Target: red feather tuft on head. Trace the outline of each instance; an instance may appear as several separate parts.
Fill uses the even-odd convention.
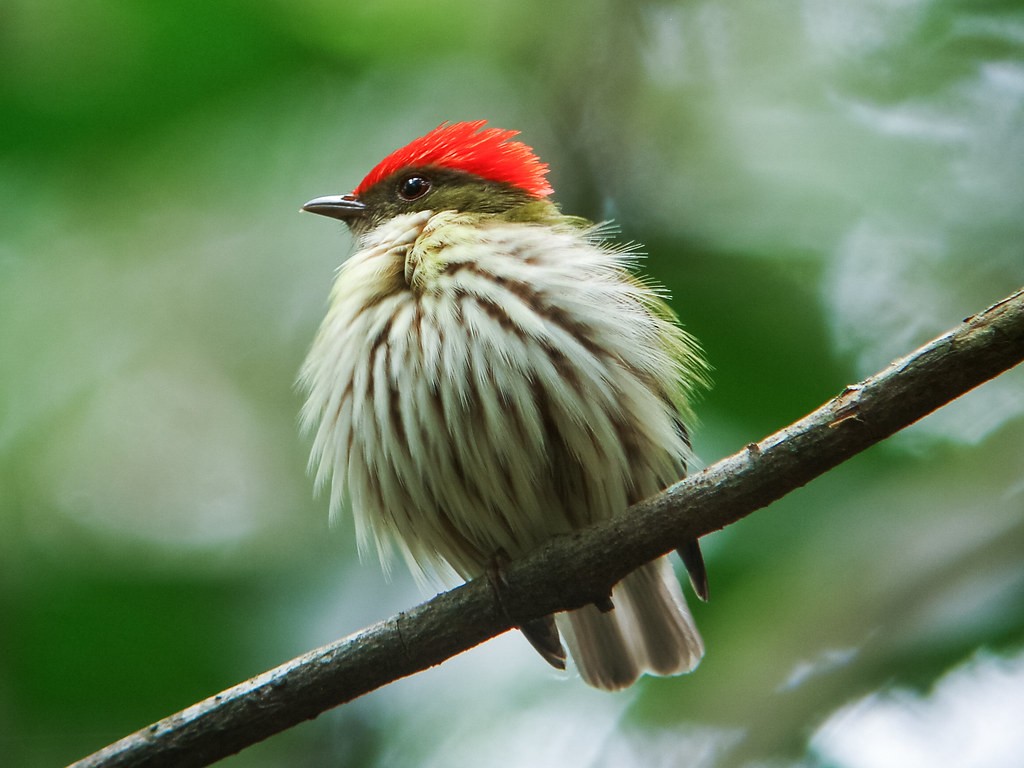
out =
[[[492,181],[506,183],[538,198],[549,196],[553,190],[545,177],[549,167],[537,158],[531,147],[517,141],[510,141],[519,131],[493,128],[483,129],[486,120],[449,124],[445,123],[384,158],[363,180],[352,194],[357,196],[378,182],[403,168],[431,166],[470,173]]]

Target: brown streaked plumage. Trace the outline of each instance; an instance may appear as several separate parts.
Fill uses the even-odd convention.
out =
[[[694,340],[679,328],[661,296],[633,274],[634,252],[605,243],[603,229],[562,213],[547,197],[546,167],[510,132],[484,128],[480,122],[442,126],[384,159],[350,195],[315,199],[306,209],[344,220],[358,237],[359,250],[339,269],[328,312],[300,375],[308,395],[302,423],[316,432],[311,459],[319,486],[330,480],[332,512],[347,502],[355,517],[360,550],[374,546],[385,564],[396,547],[416,575],[426,569],[474,578],[507,557],[518,558],[553,536],[615,515],[681,477],[691,456],[686,426],[691,395],[706,382],[707,367]],[[583,678],[594,686],[613,690],[631,684],[643,671],[673,675],[695,667],[704,650],[669,562],[663,558],[636,571],[613,589],[611,612],[593,606],[523,626],[524,633],[549,663],[563,665],[559,630]],[[696,541],[679,546],[699,596],[707,597],[706,576]]]

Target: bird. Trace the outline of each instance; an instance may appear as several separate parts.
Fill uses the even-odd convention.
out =
[[[298,377],[306,398],[299,422],[312,439],[310,466],[318,490],[330,483],[330,515],[350,508],[361,555],[375,549],[386,572],[397,551],[418,579],[441,575],[473,579],[536,549],[551,538],[625,513],[628,507],[679,480],[693,460],[689,435],[694,397],[708,386],[709,367],[698,341],[681,327],[662,290],[638,273],[638,245],[616,243],[610,226],[563,213],[553,199],[547,165],[511,131],[478,120],[442,124],[383,158],[349,194],[321,196],[306,202],[302,210],[343,221],[355,239],[354,251],[338,268],[325,314]],[[637,569],[614,586],[609,601],[525,623],[518,628],[553,667],[566,668],[565,644],[582,681],[601,690],[621,690],[646,673],[665,677],[692,671],[705,649],[667,555]],[[706,600],[709,586],[700,546],[695,539],[677,546],[697,596]]]

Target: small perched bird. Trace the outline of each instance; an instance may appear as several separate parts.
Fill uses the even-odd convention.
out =
[[[680,328],[661,294],[633,272],[638,256],[634,247],[606,243],[607,228],[564,213],[549,198],[548,167],[512,132],[477,121],[442,125],[384,158],[350,194],[315,198],[303,210],[342,220],[357,238],[358,250],[339,268],[327,312],[299,377],[308,397],[302,415],[303,427],[316,431],[310,461],[319,488],[330,479],[332,515],[345,503],[353,509],[360,552],[374,546],[386,567],[396,546],[416,575],[452,570],[466,580],[489,572],[504,559],[521,557],[552,537],[622,513],[631,505],[683,477],[691,457],[687,427],[691,398],[706,382],[708,368],[694,339]],[[552,666],[566,666],[560,632],[584,681],[611,691],[631,685],[643,672],[669,676],[693,670],[704,648],[667,557],[635,570],[614,588],[609,605],[589,606],[519,627]],[[697,541],[678,544],[696,594],[706,600],[708,582]]]

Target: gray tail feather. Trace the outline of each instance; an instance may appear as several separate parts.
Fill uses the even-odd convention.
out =
[[[691,671],[697,666],[704,652],[703,643],[687,607],[678,581],[667,559],[662,557],[632,573],[614,588],[612,595],[614,610],[603,614],[593,605],[555,617],[582,679],[593,687],[616,691],[629,686],[645,671],[658,675],[675,675]]]

